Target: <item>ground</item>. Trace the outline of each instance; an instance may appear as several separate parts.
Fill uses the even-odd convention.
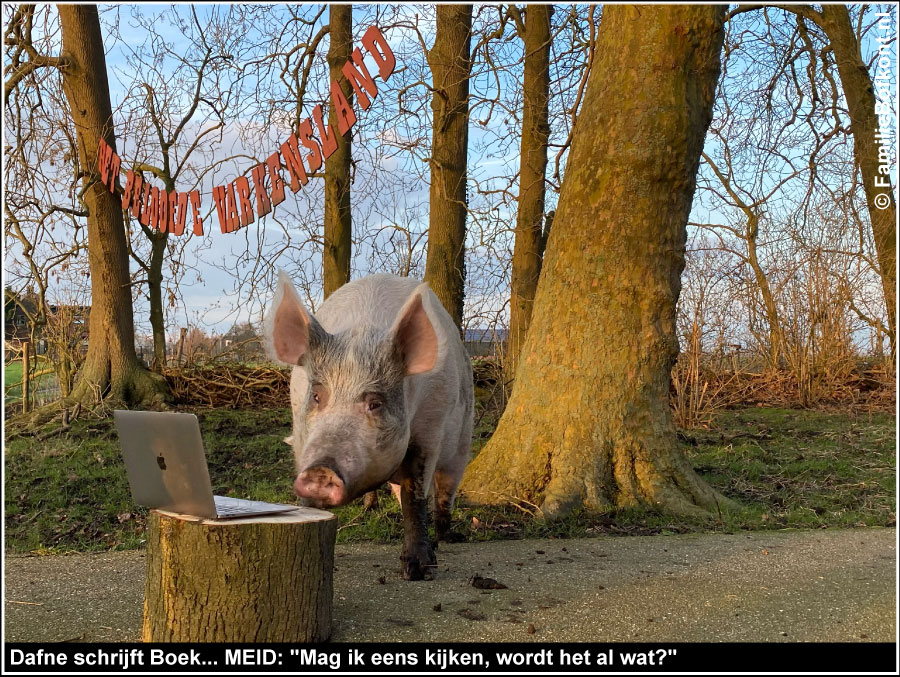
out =
[[[522,540],[440,546],[440,567],[435,581],[411,583],[398,579],[398,546],[359,543],[336,546],[333,641],[516,641],[652,642],[733,641],[886,641],[895,641],[896,530],[888,527],[844,530],[771,531],[750,533]],[[145,567],[144,552],[132,551],[37,557],[18,556],[6,559],[6,641],[137,641],[140,635]],[[506,589],[478,590],[470,582],[477,573],[506,585]]]
[[[401,528],[399,508],[385,491],[378,511],[366,513],[356,504],[336,510],[340,521],[335,576],[335,641],[479,640],[652,641],[732,640],[737,641],[893,641],[895,630],[895,419],[892,413],[866,410],[818,411],[753,407],[720,412],[712,429],[679,431],[682,446],[701,477],[744,507],[740,512],[689,520],[645,512],[577,513],[559,522],[540,521],[516,509],[457,507],[453,526],[468,542],[440,546],[437,581],[409,584],[398,577]],[[112,421],[83,419],[59,435],[7,439],[6,456],[6,631],[6,640],[135,640],[139,634],[145,563],[143,549],[145,510],[133,506]],[[289,410],[240,411],[198,410],[215,493],[272,501],[291,501],[292,459],[283,439],[291,424]],[[469,583],[476,574],[501,581],[508,589],[479,591]],[[476,434],[476,444],[490,428],[483,421]]]
[[[471,540],[590,536],[605,533],[626,535],[767,529],[895,525],[895,421],[892,413],[855,411],[830,412],[752,407],[721,412],[713,429],[680,432],[681,443],[698,473],[718,490],[742,503],[744,511],[697,520],[674,519],[664,515],[625,511],[592,515],[576,513],[562,522],[544,523],[514,509],[459,507],[454,514],[454,528]],[[133,505],[112,420],[78,420],[68,432],[41,440],[29,436],[6,441],[6,551],[57,553],[142,548],[145,511]],[[198,410],[214,491],[218,494],[278,502],[292,502],[293,460],[283,437],[289,434],[290,412],[286,409],[256,411]],[[399,506],[386,493],[378,511],[364,514],[358,504],[336,510],[342,525],[337,542],[398,542],[402,532]]]

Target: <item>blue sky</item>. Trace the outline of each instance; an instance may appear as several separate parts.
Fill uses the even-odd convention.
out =
[[[321,221],[322,186],[316,178],[296,196],[290,196],[273,214],[236,233],[221,235],[210,195],[212,187],[248,173],[255,161],[275,150],[288,134],[288,106],[275,107],[268,119],[228,110],[223,131],[207,149],[209,156],[197,165],[200,171],[214,161],[223,163],[200,183],[205,208],[212,211],[205,220],[207,238],[182,238],[187,262],[195,262],[196,270],[177,286],[178,303],[167,308],[169,331],[176,334],[179,326],[199,324],[208,331],[225,332],[235,321],[258,320],[268,295],[264,275],[256,289],[236,288],[232,271],[248,272],[259,262],[261,252],[269,275],[273,266],[283,267],[301,277],[316,278],[320,264],[318,249],[304,239]],[[403,115],[391,124],[378,124],[379,116],[396,116],[396,88],[415,79],[408,68],[422,62],[421,48],[410,28],[396,27],[385,31],[397,53],[406,52],[410,59],[400,63],[386,88],[377,80],[381,94],[370,112],[357,109],[360,121],[355,131],[356,182],[352,196],[355,233],[371,233],[393,222],[402,223],[418,234],[427,230],[427,150],[396,150],[391,137],[430,136],[430,110],[427,104],[416,114]],[[498,107],[485,127],[476,123],[489,109],[483,102],[472,116],[469,153],[470,205],[475,211],[469,230],[469,280],[467,308],[477,324],[503,311],[508,273],[504,265],[511,250],[514,203],[498,194],[478,195],[475,182],[486,191],[500,189],[519,166],[513,116]],[[155,76],[138,67],[130,52],[144,43],[145,32],[137,26],[138,13],[146,20],[171,11],[171,5],[101,5],[108,72],[123,164],[136,159],[159,161],[157,156],[137,153],[138,143],[121,107],[135,78],[153,82]],[[474,94],[487,97],[497,83],[513,101],[521,78],[519,66],[501,73],[497,82],[481,60],[471,88]],[[327,37],[319,46],[304,110],[308,116],[315,102],[324,98],[328,80],[324,60],[328,45]],[[734,218],[733,210],[696,198],[692,221],[723,222]],[[193,42],[175,26],[161,18],[161,36],[174,54],[188,54]],[[380,23],[391,12],[391,6],[354,5],[354,31],[356,36],[380,14]],[[400,18],[420,27],[427,47],[433,39],[427,8],[408,6]],[[231,7],[227,5],[175,5],[178,15],[187,18],[192,6],[202,26]],[[361,242],[354,253],[353,277],[367,273],[373,253],[370,242]],[[232,44],[251,43],[267,39],[264,25],[254,23],[243,35],[231,36]],[[139,331],[149,332],[146,303],[139,300],[135,308]],[[761,177],[761,186],[772,185],[785,165],[776,161]],[[517,59],[518,40],[498,46],[504,58]],[[571,103],[575,81],[560,92],[567,100],[554,102],[560,110]],[[175,71],[172,59],[159,62],[159,72],[164,78]],[[258,81],[252,72],[244,78],[241,92],[250,92]],[[734,61],[732,77],[739,81],[746,66],[739,58]],[[568,129],[557,123],[551,142],[560,143]],[[241,139],[241,133],[254,128],[261,131],[254,140]],[[411,90],[416,97],[428,97],[422,84]],[[713,155],[719,145],[709,136],[706,148]],[[555,204],[556,194],[548,190],[548,211]],[[554,45],[554,69],[560,61],[559,44]],[[423,264],[424,237],[415,256]],[[481,17],[482,22],[494,16],[489,7]],[[569,8],[560,5],[556,11],[556,20]],[[109,28],[118,17],[116,37]],[[222,160],[236,154],[242,156],[232,162]],[[214,30],[204,37],[215,41]]]

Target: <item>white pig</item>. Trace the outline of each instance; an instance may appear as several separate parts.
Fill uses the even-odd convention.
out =
[[[460,479],[470,456],[474,402],[474,391],[471,364],[453,320],[427,285],[408,278],[379,273],[348,283],[329,296],[314,317],[304,308],[288,276],[280,271],[277,291],[266,317],[266,335],[272,357],[293,366],[290,389],[293,418],[292,444],[296,463],[295,492],[310,505],[324,508],[342,505],[388,481],[399,486],[404,528],[401,576],[409,580],[430,579],[437,561],[427,531],[429,494],[434,490],[434,515],[437,537],[446,541],[450,534],[450,515]]]

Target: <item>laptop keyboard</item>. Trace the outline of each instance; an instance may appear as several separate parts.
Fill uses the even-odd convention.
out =
[[[230,497],[214,496],[216,512],[219,517],[272,513],[289,511],[295,509],[295,506],[279,504],[275,504],[259,501],[253,501],[245,499],[238,499]]]
[[[222,515],[230,515],[251,513],[257,511],[257,509],[246,506],[233,506],[217,507],[217,512]]]

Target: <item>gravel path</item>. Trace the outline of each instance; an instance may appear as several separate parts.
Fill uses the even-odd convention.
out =
[[[635,537],[601,537],[592,539],[512,541],[440,545],[438,578],[431,582],[408,583],[398,579],[399,545],[354,544],[336,547],[334,641],[751,641],[894,641],[896,629],[896,529],[863,529]],[[144,552],[135,551],[86,555],[5,558],[6,636],[6,641],[134,641],[139,639],[145,572]],[[482,591],[469,584],[475,574],[496,579],[508,589]]]

